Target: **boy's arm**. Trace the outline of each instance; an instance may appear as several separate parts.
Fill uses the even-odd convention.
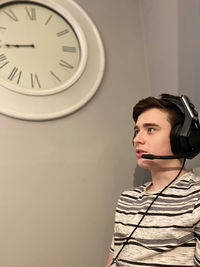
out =
[[[113,252],[110,252],[108,258],[107,263],[105,267],[110,267],[111,264],[113,259]]]

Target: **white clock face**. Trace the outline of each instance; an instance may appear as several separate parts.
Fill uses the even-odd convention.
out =
[[[17,1],[13,2],[12,1],[0,5],[0,84],[9,89],[26,94],[30,94],[34,95],[41,94],[51,94],[67,88],[79,78],[84,67],[84,64],[81,65],[82,55],[81,47],[78,36],[66,18],[58,12],[50,7],[34,1]]]

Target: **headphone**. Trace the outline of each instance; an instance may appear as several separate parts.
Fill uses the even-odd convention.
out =
[[[198,113],[195,109],[195,106],[191,103],[190,99],[186,95],[182,95],[179,100],[175,98],[165,97],[164,95],[163,100],[164,100],[170,103],[178,109],[183,116],[184,120],[182,124],[178,124],[173,127],[170,134],[170,139],[172,152],[176,155],[184,156],[185,158],[190,159],[194,158],[199,152],[200,154],[200,126],[198,117]]]

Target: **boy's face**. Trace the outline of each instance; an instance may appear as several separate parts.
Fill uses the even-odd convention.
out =
[[[142,156],[143,154],[166,155],[171,155],[173,154],[171,150],[170,139],[171,125],[167,118],[168,118],[168,112],[164,111],[157,108],[152,108],[147,110],[140,114],[136,123],[135,128],[135,136],[133,140],[137,158],[138,158],[138,165],[141,167],[151,169],[156,163],[160,162],[162,164],[166,164],[161,160],[155,160],[143,159]]]

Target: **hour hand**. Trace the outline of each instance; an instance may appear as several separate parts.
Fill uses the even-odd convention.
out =
[[[19,48],[22,47],[28,47],[35,48],[35,45],[33,44],[4,44],[0,46],[4,46],[8,48],[13,47]]]

